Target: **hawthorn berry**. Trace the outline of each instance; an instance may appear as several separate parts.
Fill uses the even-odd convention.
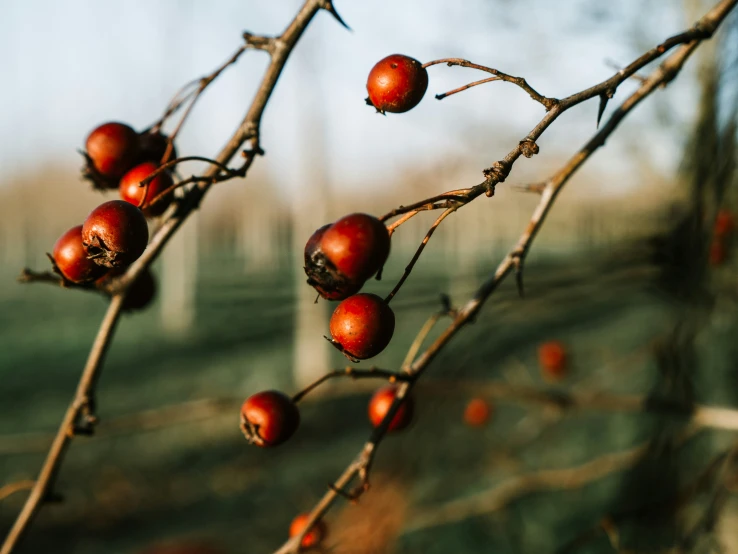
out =
[[[147,161],[136,166],[127,172],[120,181],[119,190],[122,199],[138,207],[146,191],[146,186],[142,187],[138,184],[159,168],[158,163]],[[149,183],[146,195],[146,202],[142,208],[144,216],[157,216],[162,214],[171,202],[174,193],[168,194],[154,205],[147,205],[160,194],[173,185],[173,180],[170,173],[165,170],[154,177]]]
[[[122,267],[128,265],[137,259],[145,251],[148,241],[148,228],[146,220],[142,212],[135,206],[122,200],[113,200],[104,203],[96,208],[89,214],[82,227],[82,239],[89,259],[93,259],[97,264],[110,268]]]
[[[127,292],[122,307],[123,311],[138,311],[147,308],[155,297],[157,288],[156,281],[151,271],[147,268],[130,286]],[[110,279],[117,277],[125,273],[125,268],[117,268],[109,271],[103,276],[96,281],[97,288],[104,290]]]
[[[290,397],[279,391],[273,390],[267,390],[251,396],[243,403],[241,410],[241,423],[242,429],[248,441],[261,447],[267,447],[276,446],[284,442],[292,436],[300,424],[300,415],[297,407]]]
[[[415,107],[422,99],[428,87],[428,76],[427,71],[418,60],[401,54],[393,54],[379,61],[370,71],[366,85],[368,93],[367,103],[374,106],[378,112],[404,113]]]
[[[330,332],[334,342],[349,356],[358,359],[367,359],[377,355],[385,349],[392,337],[395,325],[394,313],[386,302],[377,295],[369,293],[359,293],[344,300],[337,306],[330,320]]]
[[[724,241],[722,238],[714,238],[710,245],[708,260],[709,264],[714,267],[722,265],[727,259],[728,250]]]
[[[86,142],[86,151],[94,170],[103,178],[115,180],[120,178],[135,162],[139,151],[139,141],[137,132],[127,124],[116,122],[108,122],[97,127],[88,136]]]
[[[327,525],[321,520],[317,520],[310,529],[304,536],[300,544],[303,549],[309,549],[320,545],[327,535]],[[295,517],[291,523],[289,530],[289,536],[294,537],[302,532],[309,518],[309,514],[303,513]]]
[[[177,151],[173,144],[172,148],[165,161],[164,158],[169,142],[169,137],[157,131],[144,131],[138,135],[139,149],[139,154],[138,159],[140,163],[145,162],[154,162],[161,164],[168,162],[177,158]]]
[[[467,405],[464,412],[464,420],[467,425],[475,427],[483,426],[488,422],[492,413],[492,409],[489,403],[485,400],[481,398],[472,398]]]
[[[105,269],[88,258],[82,240],[82,224],[66,231],[55,243],[52,255],[56,268],[62,275],[67,280],[77,284],[84,284],[95,280],[105,273]]]
[[[308,277],[308,283],[316,289],[322,297],[331,300],[342,300],[359,291],[365,281],[380,270],[389,255],[390,247],[390,238],[386,226],[376,218],[368,214],[354,213],[344,217],[315,231],[306,244],[304,253],[305,271]]]
[[[539,344],[538,353],[539,364],[545,378],[552,380],[559,380],[565,376],[568,363],[568,358],[566,349],[562,343],[554,340]]]
[[[388,385],[377,390],[370,400],[368,408],[368,413],[370,421],[374,427],[378,427],[388,413],[396,395],[397,385]],[[414,403],[412,397],[406,397],[402,402],[389,425],[388,432],[404,430],[411,422],[414,410]]]

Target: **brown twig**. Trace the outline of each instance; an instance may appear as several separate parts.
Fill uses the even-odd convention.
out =
[[[496,77],[476,82],[446,94],[435,96],[439,99],[454,93],[459,92],[477,84],[494,80],[500,80],[514,84],[527,92],[532,99],[542,104],[547,111],[552,109],[558,102],[556,99],[543,96],[530,86],[524,78],[512,76],[490,67],[484,66],[459,58],[444,58],[423,64],[424,68],[439,64],[445,64],[449,66],[460,66],[480,70],[494,75]]]
[[[13,551],[42,505],[53,485],[54,478],[61,464],[80,417],[90,404],[105,354],[112,339],[114,332],[128,288],[151,264],[180,226],[198,206],[209,187],[209,182],[204,180],[186,194],[176,211],[167,218],[153,237],[145,253],[120,277],[116,279],[113,287],[115,291],[90,353],[74,398],[66,413],[31,493],[0,549],[0,554],[9,554]],[[305,0],[298,13],[281,35],[272,39],[271,60],[248,111],[235,133],[217,157],[218,166],[214,165],[203,174],[204,178],[212,180],[243,146],[247,142],[251,143],[242,168],[244,176],[257,154],[261,151],[258,141],[258,132],[264,111],[289,56],[302,34],[319,10],[326,9],[336,16],[331,4],[326,0]],[[227,63],[214,73],[215,77],[231,63]],[[232,60],[242,52],[240,48]],[[212,83],[214,77],[205,79]]]
[[[385,303],[389,303],[400,289],[410,274],[414,266],[419,258],[434,232],[444,219],[450,215],[459,208],[459,205],[455,205],[445,210],[441,215],[440,215],[429,229],[408,265],[406,267],[399,281],[385,299]]]
[[[1,501],[17,492],[30,489],[34,486],[34,481],[30,480],[24,480],[5,485],[0,488],[0,501]]]
[[[644,54],[613,77],[593,87],[554,103],[540,122],[507,156],[485,171],[486,183],[472,189],[467,196],[475,197],[482,193],[478,189],[483,186],[487,195],[492,196],[496,184],[504,181],[515,161],[522,155],[530,157],[539,151],[535,141],[561,113],[575,105],[598,96],[611,97],[619,84],[644,66],[678,45],[684,44],[679,50],[668,58],[650,75],[645,83],[628,98],[610,118],[607,123],[568,164],[549,181],[527,228],[512,251],[504,259],[493,274],[482,285],[471,300],[459,310],[453,321],[410,367],[407,372],[418,377],[442,349],[461,328],[472,321],[486,300],[511,271],[519,266],[541,226],[558,193],[571,176],[594,151],[599,148],[627,114],[647,96],[673,79],[701,41],[710,37],[718,26],[735,6],[738,0],[722,0],[697,22],[691,30],[672,37]],[[401,403],[417,379],[399,385],[396,398],[379,428],[374,431],[360,452],[313,509],[305,525],[307,529],[325,514],[339,496],[335,489],[342,490],[358,476],[364,482],[373,454]],[[300,537],[292,537],[275,554],[298,553]],[[386,215],[382,220],[410,211],[432,201],[426,200],[406,208],[402,207]]]
[[[292,397],[292,401],[296,403],[300,402],[305,396],[327,381],[335,378],[346,377],[353,379],[358,379],[375,378],[387,380],[392,383],[409,379],[406,375],[399,373],[373,367],[366,370],[357,369],[348,365],[345,369],[331,371],[317,379]]]
[[[440,94],[436,94],[435,97],[437,100],[441,100],[450,96],[466,90],[473,87],[490,82],[500,80],[502,79],[499,77],[491,77],[485,79],[479,80],[457,88]]]

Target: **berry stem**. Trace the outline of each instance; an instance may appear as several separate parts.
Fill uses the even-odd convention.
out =
[[[330,379],[342,377],[347,377],[354,379],[374,378],[387,380],[391,383],[407,380],[408,376],[374,367],[364,370],[357,369],[349,366],[344,369],[335,370],[325,374],[296,394],[292,397],[292,401],[297,404],[308,394]]]

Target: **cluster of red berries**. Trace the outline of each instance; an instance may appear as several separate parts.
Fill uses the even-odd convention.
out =
[[[82,224],[69,229],[57,240],[52,253],[55,269],[67,282],[79,285],[95,285],[102,289],[108,280],[123,273],[128,266],[141,256],[148,244],[149,233],[146,217],[160,215],[172,198],[166,199],[153,205],[147,204],[172,185],[173,181],[168,171],[162,171],[144,188],[138,184],[159,168],[162,160],[174,156],[167,137],[157,132],[136,133],[129,125],[112,122],[101,125],[92,131],[86,141],[87,176],[91,178],[98,188],[118,188],[122,199],[105,202],[93,210]],[[149,304],[155,294],[156,286],[153,276],[147,271],[139,277],[128,292],[123,309],[140,309]],[[142,202],[144,193],[147,201]]]
[[[727,260],[736,225],[735,218],[732,213],[726,210],[720,210],[717,215],[713,230],[713,235],[709,253],[709,263],[713,266],[720,266]]]

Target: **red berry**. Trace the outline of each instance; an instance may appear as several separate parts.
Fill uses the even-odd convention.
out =
[[[331,300],[341,300],[359,291],[365,281],[380,270],[389,255],[390,247],[390,239],[386,226],[376,218],[367,214],[355,213],[346,216],[331,224],[323,226],[314,233],[307,242],[304,253],[305,271],[308,276],[308,282],[325,298]]]
[[[299,425],[300,419],[299,410],[290,397],[281,392],[273,390],[268,390],[253,395],[244,402],[241,409],[241,415],[242,429],[250,442],[262,447],[276,446],[284,442],[292,436]]]
[[[343,300],[336,308],[330,320],[330,332],[333,340],[339,344],[345,353],[357,359],[367,359],[377,355],[385,349],[392,337],[395,325],[394,313],[386,302],[378,296],[370,293],[360,293]]]
[[[158,164],[162,164],[177,158],[177,153],[176,149],[173,145],[169,155],[166,160],[163,159],[167,149],[169,137],[159,132],[148,132],[143,132],[138,136],[139,146],[139,154],[138,158],[139,162],[145,162],[150,161]]]
[[[481,398],[472,398],[466,406],[464,413],[464,420],[467,425],[476,427],[485,425],[489,420],[492,413],[492,409],[489,403],[485,400]]]
[[[421,101],[427,89],[428,83],[428,75],[426,70],[418,60],[404,55],[394,54],[379,61],[371,70],[367,81],[368,101],[380,112],[404,113],[412,109]]]
[[[735,228],[735,218],[731,212],[723,209],[718,212],[714,226],[714,236],[717,238],[725,238],[732,234],[732,233]]]
[[[88,256],[98,264],[109,268],[122,267],[128,265],[137,259],[145,251],[148,241],[148,227],[143,213],[135,206],[122,200],[113,200],[104,203],[96,208],[89,214],[82,227],[82,239]]]
[[[99,126],[91,132],[86,141],[86,149],[95,171],[107,179],[118,179],[135,163],[139,145],[138,134],[128,125],[116,122],[110,122]]]
[[[327,525],[321,520],[317,520],[310,530],[305,534],[301,542],[301,547],[307,549],[319,546],[327,535]],[[289,536],[294,537],[302,532],[309,518],[309,514],[303,513],[295,517],[291,523],[289,531]]]
[[[81,284],[93,281],[105,273],[105,269],[88,258],[82,240],[82,224],[70,229],[57,240],[54,246],[52,256],[59,272],[68,280],[74,283]]]
[[[368,411],[369,419],[374,427],[378,427],[386,416],[395,398],[397,387],[396,385],[388,385],[377,390],[372,397],[369,403]],[[396,412],[388,428],[388,432],[403,430],[409,425],[412,419],[414,408],[414,403],[411,397],[406,397]]]
[[[160,166],[156,163],[149,161],[140,164],[128,171],[120,181],[119,190],[122,199],[136,206],[141,203],[146,187],[140,187],[139,183],[151,174]],[[165,170],[152,179],[149,184],[145,203],[142,209],[145,216],[159,216],[166,210],[174,194],[169,194],[154,205],[149,207],[148,204],[164,191],[173,185],[173,180],[170,173]]]
[[[539,362],[542,372],[547,379],[554,380],[558,380],[564,377],[567,369],[568,358],[566,350],[563,344],[558,341],[549,341],[539,345],[538,352]]]

